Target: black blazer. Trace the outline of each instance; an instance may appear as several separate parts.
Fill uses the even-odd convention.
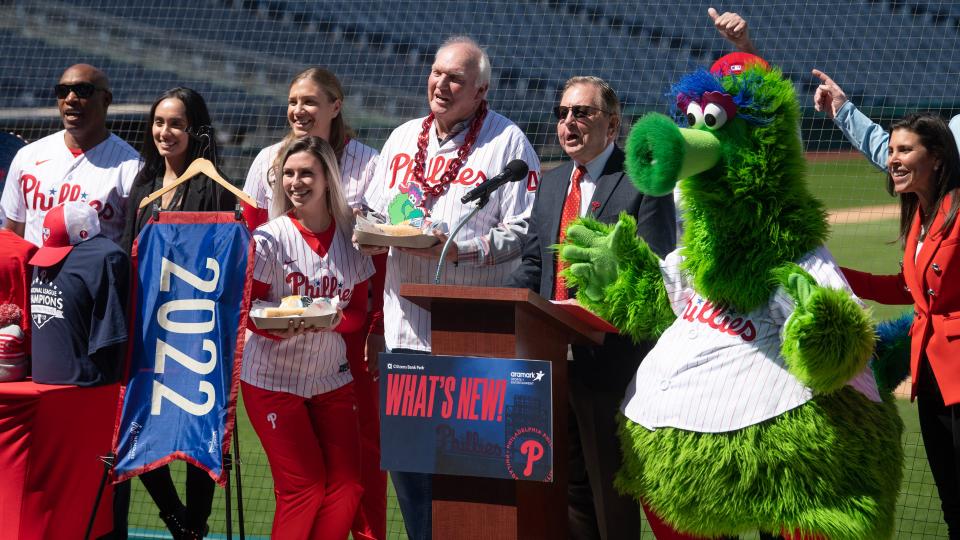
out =
[[[646,241],[654,252],[663,257],[675,248],[675,210],[672,195],[660,197],[647,196],[638,192],[624,170],[624,153],[619,147],[615,147],[606,164],[597,184],[588,215],[604,223],[615,223],[622,211],[635,217],[638,225],[637,234]],[[555,277],[556,253],[549,247],[557,243],[562,210],[574,166],[571,161],[543,174],[537,190],[529,222],[528,233],[523,244],[521,264],[510,277],[508,286],[526,288],[536,291],[544,298],[552,299]],[[625,386],[632,378],[639,362],[653,344],[647,343],[635,344],[626,336],[608,335],[603,345],[599,347],[575,346],[574,351],[575,362],[571,365],[571,375],[578,377],[591,387],[605,388]]]
[[[189,180],[175,190],[175,197],[179,202],[175,211],[229,211],[234,210],[237,200],[233,194],[206,176],[201,174]],[[152,209],[152,205],[139,211],[141,201],[159,188],[155,182],[155,175],[142,169],[133,182],[128,202],[126,222],[120,245],[129,255],[132,249],[132,243],[149,220]]]

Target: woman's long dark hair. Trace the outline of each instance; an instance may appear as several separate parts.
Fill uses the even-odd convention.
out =
[[[931,159],[940,160],[940,167],[932,172],[935,195],[933,204],[922,217],[924,229],[929,235],[932,223],[939,211],[943,200],[947,195],[951,195],[951,204],[940,232],[946,234],[955,223],[960,203],[960,156],[955,139],[946,122],[938,114],[930,112],[920,112],[910,114],[893,123],[890,130],[891,135],[895,130],[904,130],[917,134],[921,143],[931,155]],[[900,200],[900,240],[904,243],[919,205],[919,197],[914,193],[903,193],[898,195]],[[887,190],[891,195],[895,194],[892,176],[887,170]]]
[[[201,156],[211,160],[217,155],[215,146],[216,142],[212,135],[206,138],[209,142],[199,140],[195,136],[202,127],[209,127],[211,123],[210,115],[204,99],[198,92],[186,87],[175,87],[164,92],[154,101],[150,109],[141,152],[144,162],[144,168],[149,174],[141,176],[152,181],[155,176],[163,173],[165,164],[156,147],[152,132],[152,128],[156,109],[163,100],[170,98],[179,99],[184,105],[187,122],[187,131],[191,134],[188,144],[186,165]]]

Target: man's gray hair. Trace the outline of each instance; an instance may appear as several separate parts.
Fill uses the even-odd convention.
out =
[[[466,35],[455,35],[446,39],[437,50],[437,55],[442,50],[452,45],[465,44],[475,49],[478,54],[478,76],[477,85],[480,87],[489,87],[491,76],[491,64],[486,50],[478,44],[476,40]]]
[[[589,84],[594,86],[600,90],[600,95],[604,109],[608,112],[619,117],[621,116],[621,107],[620,102],[615,92],[609,84],[601,78],[594,76],[574,76],[567,80],[563,88],[563,94],[572,86],[583,84]]]

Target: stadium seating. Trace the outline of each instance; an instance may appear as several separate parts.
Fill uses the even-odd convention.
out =
[[[252,123],[241,131],[258,134],[244,142],[255,147],[283,128],[283,87],[297,68],[311,64],[327,65],[341,77],[353,98],[348,103],[355,124],[394,123],[423,111],[423,84],[436,47],[445,35],[459,31],[480,35],[494,62],[494,106],[521,124],[549,123],[549,104],[566,78],[587,72],[609,79],[622,94],[627,112],[667,109],[663,95],[678,75],[721,55],[730,47],[707,29],[706,2],[641,4],[595,0],[485,0],[481,18],[471,8],[445,12],[442,4],[413,0],[380,3],[352,0],[329,0],[321,3],[250,0],[171,1],[158,4],[141,0],[80,0],[72,5],[97,13],[95,22],[65,24],[67,34],[147,52],[157,61],[89,54],[84,46],[74,50],[34,34],[0,36],[0,107],[41,106],[49,102],[49,86],[70,59],[83,59],[101,66],[112,76],[116,102],[150,102],[160,91],[177,83],[192,86],[207,96],[214,114],[236,134],[238,123]],[[814,65],[836,76],[861,106],[896,108],[919,102],[940,108],[951,107],[955,99],[954,77],[960,72],[960,59],[940,45],[960,33],[960,6],[937,2],[863,0],[828,4],[758,4],[741,7],[749,17],[753,35],[766,57],[783,68],[796,82],[800,93],[810,93],[817,85],[808,72]],[[16,8],[20,17],[55,20],[57,7]],[[904,54],[916,56],[914,73],[890,72]],[[189,40],[191,52],[185,56],[177,40]],[[117,29],[130,28],[129,38]],[[892,29],[880,36],[876,28]],[[166,60],[173,68],[159,69]]]

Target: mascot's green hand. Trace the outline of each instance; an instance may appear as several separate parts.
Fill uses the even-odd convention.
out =
[[[568,284],[573,285],[586,294],[589,300],[596,302],[603,300],[605,288],[616,281],[618,273],[618,263],[624,255],[636,233],[636,222],[622,220],[612,227],[600,223],[594,220],[581,218],[575,221],[567,230],[565,243],[561,246],[559,254],[562,260],[570,266],[562,273]]]
[[[569,266],[561,273],[568,285],[577,289],[577,300],[585,307],[616,326],[621,332],[637,341],[657,338],[677,318],[670,306],[660,269],[660,259],[637,234],[636,220],[628,214],[621,213],[616,224],[603,224],[591,219],[578,219],[567,229],[564,244],[553,248],[558,249],[560,259]]]
[[[794,299],[798,306],[806,306],[810,299],[814,289],[817,285],[811,276],[801,268],[797,267],[798,271],[789,274],[785,288]]]
[[[840,389],[866,366],[874,347],[874,328],[869,316],[863,308],[845,291],[819,286],[810,274],[795,264],[790,263],[773,270],[773,279],[795,300],[795,310],[786,324],[781,352],[787,361],[790,371],[802,382],[816,392],[825,393]]]

